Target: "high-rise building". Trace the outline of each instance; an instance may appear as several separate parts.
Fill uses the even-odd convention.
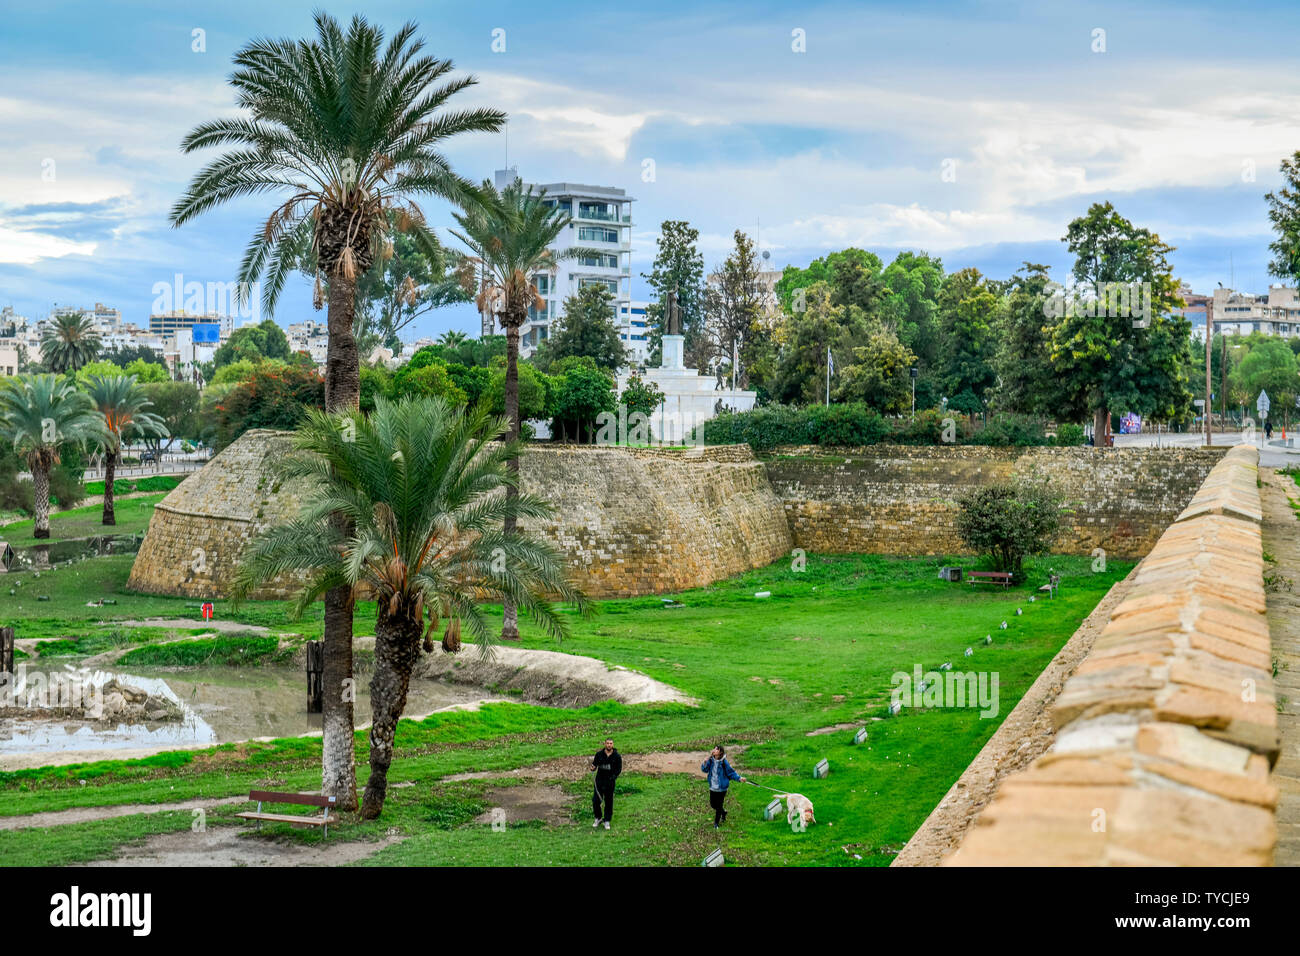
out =
[[[551,324],[561,313],[565,299],[589,284],[605,285],[615,297],[614,312],[611,320],[619,327],[620,335],[631,350],[633,333],[644,335],[644,329],[633,330],[634,313],[631,301],[631,205],[634,200],[621,188],[560,182],[547,184],[525,184],[528,189],[545,195],[544,203],[567,211],[572,220],[557,239],[556,252],[576,246],[594,250],[590,257],[559,261],[556,273],[539,273],[533,277],[533,283],[544,302],[542,307],[530,308],[527,321],[521,330],[520,354],[527,359],[548,336]],[[519,176],[513,167],[495,172],[496,187],[499,191]],[[483,322],[484,333],[500,332],[493,325],[492,317],[484,315]]]
[[[190,329],[197,324],[218,324],[221,338],[227,337],[234,329],[234,316],[217,313],[207,313],[187,312],[181,309],[169,312],[153,314],[149,318],[149,332],[157,334],[170,335],[181,329]]]

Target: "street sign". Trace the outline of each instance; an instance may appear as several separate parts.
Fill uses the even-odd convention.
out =
[[[1261,416],[1266,418],[1271,406],[1271,402],[1266,391],[1262,390],[1256,402],[1258,412]]]
[[[1205,399],[1194,399],[1194,405],[1199,408],[1203,408],[1205,405]]]

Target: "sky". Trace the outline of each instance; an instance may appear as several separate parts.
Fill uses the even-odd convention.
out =
[[[623,187],[633,198],[633,298],[643,298],[660,222],[683,218],[699,229],[706,267],[722,262],[738,228],[756,237],[771,266],[800,265],[848,245],[870,249],[887,261],[904,248],[937,254],[950,272],[970,265],[1003,279],[1027,260],[1048,264],[1061,278],[1072,263],[1062,240],[1068,222],[1101,200],[1174,246],[1174,273],[1199,293],[1221,284],[1253,292],[1267,289],[1270,232],[1264,195],[1279,184],[1278,162],[1300,149],[1299,5],[1260,3],[765,3],[474,3],[367,1],[364,5],[288,0],[112,3],[43,1],[6,10],[0,51],[0,303],[36,319],[58,306],[115,305],[128,321],[145,324],[160,282],[231,282],[247,240],[276,204],[266,196],[233,203],[174,230],[167,213],[207,155],[181,155],[179,141],[197,123],[238,112],[227,79],[233,54],[254,37],[306,37],[318,7],[346,20],[358,11],[390,31],[413,19],[430,52],[478,79],[454,105],[498,107],[511,117],[505,133],[466,135],[444,149],[458,172],[477,181],[510,164],[529,182],[565,181]],[[407,331],[407,338],[478,329],[478,317],[464,305],[433,312]],[[317,317],[305,279],[287,289],[274,316],[282,325]],[[428,220],[451,246],[449,209],[429,201]]]

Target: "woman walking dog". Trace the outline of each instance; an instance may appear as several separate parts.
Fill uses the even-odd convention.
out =
[[[724,808],[724,800],[731,781],[745,782],[745,778],[737,773],[726,760],[724,748],[720,744],[712,750],[711,754],[701,765],[701,771],[707,775],[710,791],[710,803],[715,815],[714,829],[718,829],[727,816],[727,812]]]

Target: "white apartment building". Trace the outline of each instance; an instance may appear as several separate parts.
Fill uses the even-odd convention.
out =
[[[1288,338],[1300,335],[1300,290],[1274,284],[1265,296],[1254,295],[1220,287],[1214,291],[1211,319],[1216,333],[1247,335],[1256,332]]]
[[[291,352],[307,352],[316,366],[324,366],[328,351],[328,323],[311,320],[302,322],[290,324],[287,328],[287,336]]]
[[[19,353],[17,345],[10,339],[0,338],[0,377],[18,374],[19,362]]]
[[[619,304],[618,325],[621,340],[625,348],[630,366],[639,366],[644,364],[649,354],[647,309],[649,303],[642,301],[629,301]]]
[[[634,332],[631,296],[631,204],[635,200],[620,188],[560,182],[547,184],[525,184],[531,191],[544,193],[546,204],[564,209],[572,219],[557,241],[556,251],[577,246],[596,250],[592,257],[561,261],[555,274],[539,273],[533,277],[534,284],[545,303],[543,307],[530,309],[528,319],[521,331],[520,357],[528,358],[548,336],[552,322],[561,315],[565,299],[588,284],[601,284],[610,289],[615,299],[614,318],[630,348],[635,341],[631,335],[644,334],[642,329]],[[495,183],[498,191],[518,177],[517,168],[511,168],[495,172]],[[490,315],[483,315],[483,334],[499,333]]]

